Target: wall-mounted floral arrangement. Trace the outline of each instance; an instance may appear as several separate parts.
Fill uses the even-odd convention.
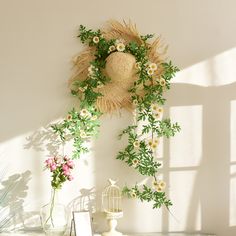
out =
[[[135,185],[132,187],[124,186],[123,193],[128,196],[138,198],[142,201],[153,201],[153,208],[158,208],[164,205],[168,208],[171,204],[165,193],[165,181],[158,179],[158,171],[161,165],[155,158],[155,151],[159,146],[160,138],[164,136],[168,138],[175,135],[181,129],[177,123],[172,123],[169,118],[163,118],[163,107],[165,100],[163,93],[170,88],[170,81],[179,69],[170,62],[166,62],[164,58],[166,49],[162,46],[160,38],[152,39],[155,36],[151,34],[144,35],[140,35],[135,26],[131,23],[120,23],[116,21],[109,21],[107,27],[101,30],[94,31],[81,25],[78,36],[83,44],[88,46],[80,55],[75,58],[74,63],[76,73],[70,81],[71,94],[79,99],[79,108],[73,108],[62,122],[52,125],[52,128],[59,137],[62,142],[73,139],[74,150],[73,151],[73,159],[78,158],[84,153],[89,151],[85,144],[87,140],[98,135],[99,119],[103,114],[113,112],[123,108],[133,111],[135,122],[121,131],[120,138],[127,135],[128,139],[128,143],[126,147],[118,153],[117,158],[123,161],[136,170],[142,175],[152,177],[152,186],[145,185],[141,186]]]

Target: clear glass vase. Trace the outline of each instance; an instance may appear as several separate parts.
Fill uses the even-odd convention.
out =
[[[40,212],[42,228],[47,236],[62,236],[64,233],[66,229],[67,223],[67,214],[66,209],[64,205],[59,203],[58,200],[58,189],[52,189],[51,194],[51,198],[50,202],[42,207]]]

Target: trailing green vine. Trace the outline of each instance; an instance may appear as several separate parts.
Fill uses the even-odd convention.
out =
[[[153,201],[153,208],[158,208],[164,205],[168,208],[171,204],[165,193],[166,183],[158,178],[158,172],[161,167],[160,163],[156,161],[155,155],[155,151],[160,144],[160,137],[172,137],[180,130],[180,126],[176,123],[172,123],[169,118],[162,119],[163,113],[163,106],[166,101],[162,94],[170,88],[170,81],[179,69],[170,62],[152,62],[148,56],[151,49],[149,41],[153,36],[152,34],[143,35],[139,36],[140,44],[137,40],[126,42],[122,39],[122,33],[120,38],[106,39],[100,30],[94,31],[81,25],[78,36],[83,44],[88,45],[93,53],[93,58],[89,63],[87,71],[86,78],[82,80],[75,80],[72,84],[71,94],[79,99],[80,103],[80,107],[78,110],[74,108],[68,113],[66,118],[61,122],[51,126],[62,142],[73,139],[74,145],[73,154],[73,158],[79,158],[81,154],[89,151],[86,145],[86,140],[98,134],[99,122],[99,118],[103,113],[96,108],[96,102],[99,97],[103,96],[99,89],[106,85],[111,80],[103,73],[106,65],[106,60],[109,55],[115,52],[120,52],[132,54],[135,58],[136,62],[135,67],[137,78],[132,86],[129,90],[130,96],[135,112],[135,122],[123,130],[119,137],[128,136],[128,144],[123,150],[118,153],[117,159],[122,160],[141,174],[152,178],[152,186],[145,184],[142,186],[136,185],[132,187],[125,186],[123,190],[123,194],[129,197],[134,197],[144,201]]]

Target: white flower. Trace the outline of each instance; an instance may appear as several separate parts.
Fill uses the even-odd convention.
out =
[[[148,141],[148,145],[151,147],[153,144],[153,143],[152,139]]]
[[[157,112],[162,114],[164,110],[162,107],[159,107],[157,111]]]
[[[153,188],[158,192],[163,192],[166,186],[166,183],[162,180],[156,180],[154,179],[152,183]]]
[[[94,38],[93,36],[93,41],[96,45],[99,41],[99,37],[97,36],[96,36]]]
[[[159,81],[159,83],[162,87],[166,85],[166,83],[165,79],[161,78]]]
[[[150,63],[148,67],[152,70],[155,71],[157,70],[157,64],[153,63]]]
[[[161,114],[160,113],[156,113],[155,112],[154,117],[157,119],[161,118]]]
[[[156,149],[157,147],[158,142],[157,144],[156,141],[151,139],[148,141],[149,148],[150,147],[152,149]]]
[[[155,138],[154,141],[154,143],[158,145],[159,143],[159,139]]]
[[[99,89],[105,87],[103,86],[105,85],[100,82],[98,82],[97,88]]]
[[[158,185],[158,181],[157,181],[154,179],[152,183],[153,188],[156,188]]]
[[[158,112],[158,110],[159,106],[156,104],[151,104],[151,108],[152,112]]]
[[[80,137],[82,138],[86,138],[87,136],[85,131],[84,130],[80,130]]]
[[[115,41],[115,45],[119,44],[120,43],[124,43],[125,42],[124,39],[116,39]]]
[[[163,192],[163,190],[159,185],[155,188],[156,192]]]
[[[132,159],[132,165],[135,169],[138,165],[139,163],[139,160],[138,159],[134,159],[133,161]]]
[[[112,44],[109,48],[109,52],[112,52],[116,50],[116,47],[113,45]]]
[[[70,121],[71,119],[72,121],[72,115],[70,114],[68,114],[66,119]]]
[[[151,146],[152,149],[156,149],[157,148],[157,144],[155,143],[154,142]]]
[[[130,195],[132,198],[136,198],[137,195],[136,194],[133,190],[130,194]]]
[[[149,68],[147,70],[147,74],[149,75],[153,75],[154,74],[154,70],[153,70]]]
[[[122,43],[118,43],[116,46],[117,51],[122,52],[125,50],[125,45]]]
[[[162,180],[161,179],[158,183],[159,187],[160,187],[164,190],[166,186],[166,183]]]
[[[152,112],[154,117],[157,119],[161,118],[163,113],[163,108],[158,106],[157,104],[152,104],[151,107]]]
[[[80,116],[83,117],[91,117],[91,113],[86,109],[82,109],[80,112]]]
[[[134,140],[133,146],[137,148],[141,145],[140,144],[138,140],[136,140],[135,142]]]
[[[93,121],[97,119],[97,115],[93,115],[91,118],[92,122]]]
[[[141,68],[141,63],[140,62],[136,62],[135,65],[135,69],[140,70]]]
[[[91,73],[93,73],[94,66],[92,65],[91,64],[88,68],[88,72]]]

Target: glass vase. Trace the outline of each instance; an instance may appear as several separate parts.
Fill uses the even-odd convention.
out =
[[[64,205],[59,203],[58,200],[58,189],[52,189],[51,194],[51,198],[50,202],[42,207],[40,212],[42,228],[47,236],[62,236],[64,233],[66,229],[67,223],[67,214],[66,209]]]

